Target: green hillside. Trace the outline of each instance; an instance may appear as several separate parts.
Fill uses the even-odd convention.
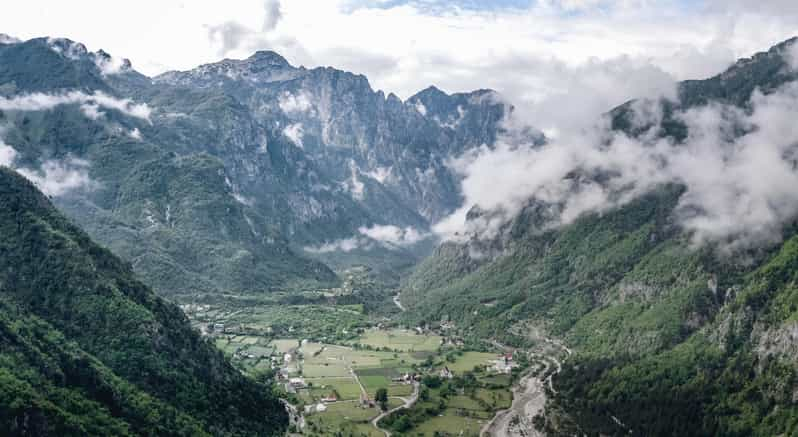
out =
[[[11,435],[279,435],[287,424],[286,413],[269,388],[246,378],[228,364],[222,354],[191,329],[185,315],[175,306],[155,296],[151,290],[134,278],[130,266],[96,244],[65,218],[28,181],[8,169],[0,168],[0,349],[0,427]]]

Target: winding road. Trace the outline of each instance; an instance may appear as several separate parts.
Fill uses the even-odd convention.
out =
[[[386,437],[391,437],[391,432],[380,427],[379,426],[379,421],[385,417],[401,409],[410,408],[417,401],[419,393],[419,382],[413,382],[413,392],[409,398],[399,398],[404,400],[404,404],[393,408],[382,413],[376,417],[371,421],[372,425],[378,430],[384,433]]]

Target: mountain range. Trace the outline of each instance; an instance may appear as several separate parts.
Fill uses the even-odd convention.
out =
[[[2,302],[0,390],[26,402],[7,405],[3,423],[18,430],[33,423],[41,433],[79,434],[114,426],[121,435],[156,425],[185,434],[250,434],[279,432],[286,422],[270,392],[250,385],[190,329],[182,313],[157,295],[173,297],[195,293],[245,293],[325,287],[338,282],[335,271],[357,262],[371,263],[394,284],[413,267],[401,283],[402,322],[411,325],[447,325],[471,343],[493,341],[517,348],[536,344],[540,332],[563,339],[574,351],[553,383],[542,426],[551,435],[791,435],[798,427],[798,375],[796,365],[798,235],[794,216],[788,214],[766,245],[725,248],[741,236],[699,242],[687,219],[701,217],[703,205],[685,205],[693,187],[678,178],[662,179],[640,191],[612,182],[616,172],[581,169],[566,174],[573,187],[610,187],[613,204],[552,225],[551,218],[566,206],[533,197],[491,236],[463,234],[438,246],[430,226],[464,205],[460,176],[449,161],[476,149],[490,150],[505,133],[512,106],[490,89],[451,95],[431,87],[405,100],[372,90],[365,77],[329,68],[294,67],[275,52],[258,52],[246,60],[229,60],[150,78],[135,71],[130,63],[64,39],[40,38],[22,42],[0,39],[0,121],[4,126],[0,162],[15,169],[51,198],[67,219],[30,183],[10,170],[0,170],[1,276]],[[732,143],[765,128],[748,121],[764,98],[776,98],[798,78],[791,56],[794,39],[738,62],[716,77],[679,83],[674,96],[630,102],[608,110],[603,119],[614,136],[650,147],[685,150],[700,132],[693,118],[721,109],[733,122],[724,125],[722,140]],[[466,219],[474,224],[496,213],[474,204]],[[537,148],[549,141],[532,128],[523,131],[526,142]],[[89,418],[76,413],[87,404],[97,413]],[[782,155],[794,162],[794,143]],[[213,405],[231,406],[223,418]],[[123,336],[108,325],[131,327]],[[267,410],[268,420],[254,419]]]
[[[169,72],[151,79],[135,71],[128,61],[115,59],[103,51],[89,52],[82,44],[64,39],[42,38],[0,45],[0,93],[8,99],[2,110],[6,143],[16,151],[14,165],[47,177],[45,166],[54,166],[83,183],[44,189],[61,209],[100,242],[131,262],[146,282],[162,293],[252,292],[335,283],[335,276],[324,260],[336,268],[347,267],[340,257],[385,259],[374,264],[395,279],[394,266],[404,267],[425,254],[432,243],[428,227],[460,205],[458,178],[446,162],[466,150],[495,142],[509,107],[491,90],[449,95],[431,86],[403,103],[399,98],[372,90],[366,77],[330,68],[295,68],[275,52],[258,52],[244,60],[225,60],[184,72]],[[9,96],[48,100],[33,108]]]

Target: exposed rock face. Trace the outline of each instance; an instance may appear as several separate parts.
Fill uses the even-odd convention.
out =
[[[411,250],[364,231],[379,225],[412,236],[429,235],[429,225],[460,206],[459,177],[447,164],[449,160],[475,147],[492,146],[502,131],[501,122],[513,110],[490,90],[448,95],[438,90],[422,92],[404,102],[396,96],[373,90],[364,76],[329,68],[294,67],[275,52],[261,51],[244,60],[225,60],[184,72],[169,72],[152,79],[136,72],[130,62],[102,51],[90,52],[82,44],[65,39],[42,38],[21,42],[5,38],[0,43],[0,95],[12,98],[39,92],[44,100],[71,92],[111,99],[112,107],[101,107],[94,101],[6,111],[4,140],[15,150],[15,164],[38,168],[45,162],[82,161],[94,189],[72,190],[54,201],[96,238],[133,263],[144,278],[160,291],[264,290],[284,286],[294,280],[327,282],[335,279],[327,267],[304,258],[313,252],[302,250],[349,239],[362,246],[391,252],[392,263],[406,265],[428,251],[430,244]],[[122,110],[132,105],[146,105],[146,117],[137,118]]]

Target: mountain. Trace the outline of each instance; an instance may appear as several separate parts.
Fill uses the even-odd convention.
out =
[[[27,179],[6,168],[0,167],[0,324],[0,426],[6,435],[280,435],[287,425],[287,414],[269,388],[244,377],[225,360],[222,353],[192,330],[185,315],[176,306],[165,302],[135,278],[131,266],[91,241],[89,237],[62,215]]]
[[[512,110],[490,91],[451,95],[427,90],[405,102],[372,90],[366,77],[330,68],[293,67],[275,52],[259,52],[244,60],[225,60],[184,72],[170,72],[151,79],[135,71],[129,61],[117,59],[102,51],[89,52],[82,44],[65,39],[39,38],[26,41],[7,39],[0,43],[0,90],[5,143],[15,151],[13,166],[38,175],[57,205],[96,239],[130,262],[146,282],[163,294],[250,292],[332,285],[337,279],[325,262],[339,268],[365,260],[392,277],[429,251],[429,224],[460,205],[458,178],[445,163],[468,148],[494,143],[503,117]]]
[[[770,245],[725,251],[721,242],[697,245],[683,225],[680,203],[688,188],[677,182],[664,182],[610,210],[585,214],[562,226],[546,226],[548,216],[557,206],[531,199],[519,215],[503,226],[496,238],[443,243],[405,282],[401,296],[407,323],[453,322],[458,333],[471,340],[492,339],[514,346],[535,345],[541,332],[564,339],[574,352],[555,379],[544,419],[537,421],[551,435],[619,435],[704,436],[793,435],[798,429],[798,372],[795,343],[798,296],[795,292],[798,236],[796,217],[791,217]],[[705,80],[681,82],[677,99],[652,102],[661,118],[641,122],[635,111],[647,102],[632,101],[607,113],[609,125],[631,137],[653,135],[646,138],[679,149],[691,135],[691,122],[684,114],[702,115],[698,110],[728,105],[738,108],[737,114],[751,114],[755,100],[773,94],[798,79],[788,54],[794,39],[737,63],[721,74]],[[732,137],[758,131],[756,126],[733,125],[723,133]],[[572,178],[585,177],[600,185],[607,175],[567,175]],[[475,207],[469,217],[473,220],[487,213]]]
[[[328,286],[338,280],[327,264],[339,270],[353,263],[369,263],[389,280],[428,253],[433,243],[428,226],[460,205],[459,178],[447,165],[448,160],[466,150],[495,142],[503,119],[513,109],[489,90],[450,95],[430,88],[405,101],[372,89],[364,76],[329,68],[294,67],[275,52],[261,51],[244,60],[225,60],[182,72],[168,72],[152,79],[137,72],[127,60],[115,58],[103,51],[89,52],[82,44],[65,39],[39,38],[26,41],[7,39],[0,43],[0,115],[5,126],[3,141],[15,151],[12,166],[38,176],[40,186],[64,212],[98,241],[131,262],[144,281],[160,292],[171,295],[191,293],[250,292]]]

